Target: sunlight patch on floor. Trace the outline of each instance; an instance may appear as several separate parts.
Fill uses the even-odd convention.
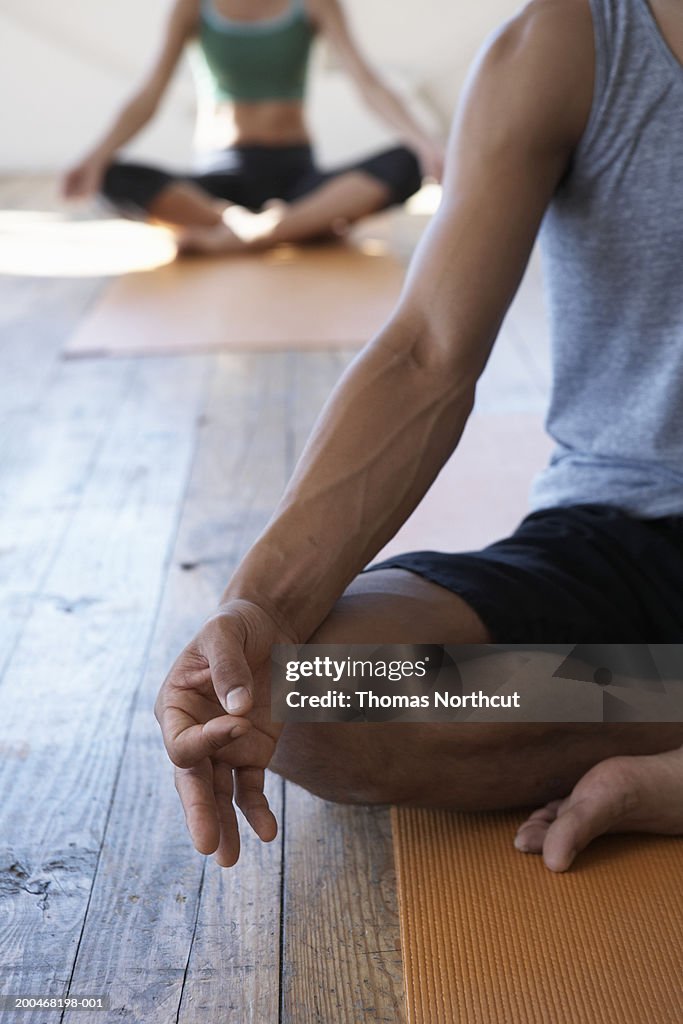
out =
[[[172,234],[165,229],[131,221],[116,219],[72,220],[57,212],[0,210],[0,273],[6,275],[40,277],[88,277],[117,276],[134,272],[151,270],[169,263],[176,257],[176,246]]]

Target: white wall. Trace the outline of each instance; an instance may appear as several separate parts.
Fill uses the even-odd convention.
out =
[[[19,0],[3,0],[0,16],[0,124],[2,128],[0,172],[57,170],[76,158],[100,132],[153,54],[170,0]],[[433,123],[445,130],[468,64],[487,33],[519,7],[517,0],[344,0],[356,32],[367,54]],[[328,162],[369,147],[389,137],[362,109],[328,53],[321,48],[316,57],[310,106],[311,121],[323,160]],[[180,165],[188,161],[194,108],[192,84],[186,65],[177,74],[161,113],[129,150],[138,156]]]

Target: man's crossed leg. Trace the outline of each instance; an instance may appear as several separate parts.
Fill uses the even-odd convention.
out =
[[[683,724],[426,724],[287,724],[280,737],[270,768],[326,800],[354,804],[388,804],[473,810],[539,806],[521,828],[514,845],[525,852],[543,853],[550,869],[566,870],[580,849],[598,835],[608,831],[650,831],[675,834],[683,832]],[[363,575],[354,582],[310,642],[343,644],[410,643],[487,643],[493,639],[475,611],[458,595],[403,569],[387,569]]]

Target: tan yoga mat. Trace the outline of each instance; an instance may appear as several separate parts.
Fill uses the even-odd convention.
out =
[[[538,857],[518,853],[511,844],[522,814],[468,814],[402,809],[392,811],[408,1016],[408,1024],[679,1024],[683,1019],[683,840],[654,837],[604,837],[582,854],[569,874],[553,875]]]
[[[342,243],[307,247],[283,247],[258,255],[217,258],[188,257],[149,271],[122,276],[111,283],[93,309],[65,345],[66,356],[104,356],[161,355],[220,350],[320,349],[362,346],[383,325],[395,307],[402,285],[405,270],[381,243],[358,246]]]

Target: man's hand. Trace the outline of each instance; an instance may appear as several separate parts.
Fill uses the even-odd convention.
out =
[[[215,853],[220,866],[232,866],[239,857],[239,833],[234,804],[238,806],[257,835],[267,843],[276,837],[277,825],[263,791],[265,770],[272,756],[282,727],[270,722],[270,660],[272,645],[293,640],[259,606],[245,601],[231,601],[209,620],[176,661],[159,692],[155,709],[169,757],[174,762],[176,786],[185,812],[187,826],[197,851],[204,854]]]

